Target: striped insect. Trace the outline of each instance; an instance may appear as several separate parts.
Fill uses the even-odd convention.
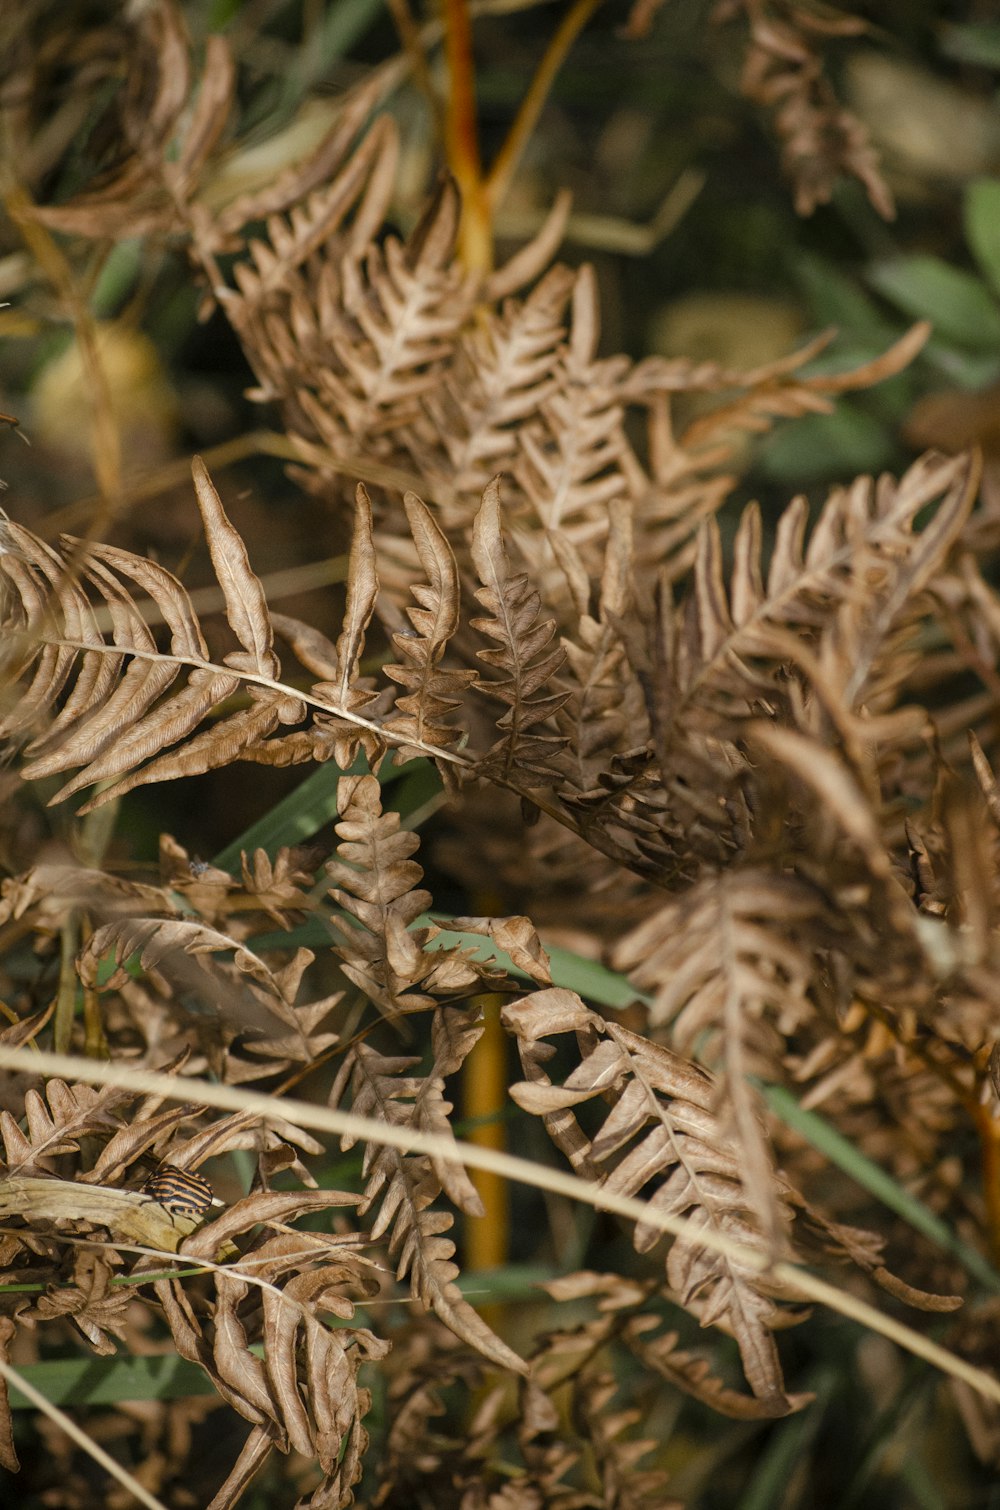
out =
[[[160,1165],[149,1177],[142,1187],[142,1191],[161,1204],[170,1214],[197,1217],[204,1216],[215,1202],[213,1187],[205,1177],[192,1171],[166,1163]]]

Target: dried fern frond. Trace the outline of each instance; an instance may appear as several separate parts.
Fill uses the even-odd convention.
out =
[[[196,101],[194,95],[188,30],[179,6],[160,2],[135,11],[123,9],[106,29],[105,45],[111,56],[105,66],[113,79],[116,61],[128,84],[114,96],[122,160],[99,182],[64,204],[36,208],[32,213],[51,229],[97,237],[108,237],[175,232],[185,221],[184,211],[207,161],[218,142],[230,110],[236,76],[229,48],[220,34],[209,35]],[[85,82],[94,88],[93,75]]]
[[[794,187],[796,212],[805,216],[830,199],[837,179],[845,174],[859,179],[875,209],[888,220],[895,215],[893,196],[880,170],[878,158],[864,125],[838,101],[823,69],[823,60],[814,39],[857,37],[867,32],[867,23],[859,18],[809,6],[797,0],[721,0],[713,15],[717,22],[743,19],[749,31],[740,89],[749,99],[774,111],[776,129],[782,141],[782,164]]]
[[[597,360],[600,325],[597,287],[593,269],[585,265],[577,274],[573,288],[568,338],[553,367],[554,390],[521,430],[523,454],[512,469],[544,531],[561,532],[572,541],[603,535],[606,504],[627,491],[623,380],[631,365],[624,356]]]
[[[574,1405],[582,1437],[591,1445],[600,1474],[603,1504],[618,1510],[683,1510],[682,1502],[664,1496],[669,1476],[662,1469],[640,1468],[636,1465],[658,1445],[653,1438],[635,1440],[627,1433],[642,1420],[642,1412],[638,1407],[610,1409],[620,1392],[619,1384],[612,1373],[591,1368],[584,1371],[574,1388]]]
[[[751,1208],[774,1242],[787,1225],[789,1213],[777,1196],[773,1165],[753,1078],[776,1078],[784,1043],[811,1010],[809,993],[816,967],[814,949],[824,908],[814,889],[789,876],[739,869],[706,879],[654,913],[620,943],[614,963],[653,997],[649,1020],[653,1026],[669,1025],[671,1045],[721,1074],[714,1112],[741,1152],[741,1176]]]
[[[400,744],[398,762],[417,755],[430,744],[443,749],[454,743],[459,734],[446,722],[448,715],[461,706],[463,693],[475,680],[475,672],[446,669],[440,666],[441,657],[458,628],[460,615],[460,584],[456,560],[447,539],[427,506],[413,493],[404,496],[404,505],[427,586],[415,582],[411,590],[418,606],[406,609],[413,628],[394,633],[392,642],[407,664],[388,664],[383,668],[386,675],[406,689],[405,695],[397,698],[392,716],[385,721],[386,732],[400,741],[411,735],[417,742],[416,747]]]
[[[361,1422],[370,1398],[356,1383],[361,1361],[382,1358],[389,1347],[364,1328],[325,1325],[324,1312],[350,1322],[356,1296],[369,1297],[377,1287],[371,1263],[357,1251],[356,1239],[297,1232],[288,1225],[304,1213],[356,1204],[358,1196],[335,1190],[252,1193],[206,1223],[207,1200],[196,1216],[139,1187],[142,1167],[158,1157],[170,1166],[172,1184],[205,1159],[246,1145],[266,1147],[267,1135],[244,1114],[205,1124],[185,1139],[179,1127],[202,1119],[202,1112],[182,1106],[158,1112],[154,1104],[132,1110],[135,1122],[127,1121],[125,1107],[136,1099],[129,1091],[101,1091],[52,1080],[44,1098],[31,1089],[25,1097],[28,1136],[3,1112],[7,1166],[0,1175],[0,1212],[6,1224],[18,1223],[3,1244],[7,1274],[43,1292],[33,1305],[20,1299],[19,1322],[50,1327],[70,1320],[98,1355],[116,1351],[111,1336],[131,1344],[134,1308],[147,1272],[177,1353],[203,1367],[223,1399],[263,1431],[253,1451],[296,1448],[318,1462],[328,1503],[347,1505],[366,1441]],[[187,1270],[208,1259],[212,1290],[207,1301],[182,1280],[162,1277],[163,1261],[190,1241],[183,1262]],[[43,1171],[53,1154],[83,1163],[82,1138],[104,1145],[90,1168],[78,1168],[76,1179],[61,1179]],[[234,1504],[242,1487],[243,1457],[229,1476],[221,1503]],[[136,1246],[149,1255],[129,1264],[128,1250]],[[135,1282],[118,1288],[111,1281],[123,1273]],[[250,1349],[259,1338],[263,1357]]]
[[[342,941],[337,948],[346,975],[389,1017],[434,1007],[438,998],[467,994],[487,972],[459,949],[427,951],[425,947],[440,931],[433,925],[414,930],[410,927],[432,902],[430,892],[415,889],[424,872],[411,857],[419,847],[419,837],[401,828],[399,814],[382,811],[381,790],[376,777],[342,777],[338,787],[338,858],[326,867],[332,883],[330,893],[346,917],[333,921]],[[355,918],[357,927],[345,920]]]
[[[362,743],[375,755],[385,748],[380,733],[368,717],[376,697],[358,678],[359,662],[377,590],[366,501],[361,495],[344,626],[336,649],[288,619],[280,621],[304,663],[323,677],[307,700],[279,680],[281,668],[273,647],[274,628],[261,587],[201,463],[195,462],[195,481],[215,570],[224,593],[228,620],[240,646],[213,664],[186,592],[174,576],[142,557],[98,545],[87,549],[82,570],[112,613],[111,641],[105,639],[74,577],[74,542],[64,562],[28,531],[4,521],[0,570],[11,590],[6,614],[7,680],[32,677],[2,727],[6,736],[34,726],[63,692],[78,656],[81,668],[58,718],[28,747],[34,757],[23,770],[29,780],[82,767],[55,795],[55,802],[96,781],[111,782],[87,807],[97,805],[149,781],[171,779],[246,759],[275,763],[335,756],[347,766]],[[159,652],[124,581],[147,590],[170,629],[170,650]],[[278,728],[304,722],[308,704],[320,708],[312,730],[299,736],[269,738]],[[218,718],[223,703],[243,686],[250,704]],[[173,690],[182,670],[188,673],[185,684]]]
[[[121,1124],[120,1110],[134,1098],[120,1089],[104,1088],[97,1090],[85,1084],[71,1086],[60,1080],[51,1080],[46,1084],[44,1095],[33,1087],[26,1090],[24,1100],[24,1131],[7,1110],[0,1111],[0,1136],[3,1140],[5,1171],[7,1175],[47,1170],[44,1161],[69,1152],[78,1152],[80,1138],[115,1131]]]
[[[478,659],[504,673],[502,679],[478,678],[477,686],[508,707],[496,724],[502,735],[478,765],[479,773],[508,782],[518,770],[530,786],[549,786],[559,779],[553,761],[563,742],[560,737],[539,731],[560,709],[569,694],[559,691],[540,694],[565,658],[561,648],[547,649],[554,635],[554,620],[539,620],[540,596],[532,589],[527,573],[512,573],[502,534],[499,481],[494,481],[487,489],[473,529],[472,555],[482,585],[475,594],[489,615],[471,620],[471,627],[497,643],[497,648],[477,651]]]
[[[617,842],[634,866],[655,865],[664,879],[695,878],[703,865],[715,869],[755,846],[748,793],[754,781],[742,745],[749,720],[759,718],[833,728],[872,779],[862,752],[877,732],[884,745],[910,739],[925,715],[895,707],[907,669],[900,636],[914,641],[930,606],[920,595],[960,534],[974,498],[978,472],[972,459],[928,456],[916,463],[899,481],[858,479],[852,488],[831,493],[805,543],[805,500],[795,500],[781,516],[766,575],[763,564],[761,516],[753,504],[744,511],[735,537],[731,577],[726,581],[719,528],[711,519],[699,529],[691,588],[676,604],[665,584],[643,621],[630,616],[621,640],[646,703],[650,741],[644,748],[615,750],[588,790],[564,799],[592,843]],[[914,522],[934,503],[937,510],[919,531]]]
[[[432,420],[433,448],[423,432],[425,427],[415,427],[411,446],[422,470],[433,480],[433,491],[449,521],[466,519],[465,500],[479,497],[494,475],[516,456],[521,427],[539,413],[557,389],[556,362],[565,331],[561,321],[575,280],[567,267],[553,266],[523,301],[508,299],[498,313],[487,311],[482,321],[463,327],[443,384],[427,391],[424,404]]]
[[[362,1212],[379,1202],[381,1207],[372,1227],[373,1238],[388,1235],[389,1252],[396,1258],[398,1279],[409,1274],[412,1292],[460,1338],[495,1365],[524,1373],[525,1364],[485,1323],[453,1283],[459,1270],[452,1260],[456,1245],[444,1236],[454,1221],[450,1213],[429,1209],[442,1191],[462,1210],[473,1215],[484,1214],[480,1198],[462,1167],[383,1146],[366,1150],[364,1164],[365,1184]],[[331,1105],[339,1104],[349,1086],[353,1112],[399,1124],[452,1136],[448,1113],[452,1107],[443,1097],[444,1077],[456,1073],[480,1036],[479,1013],[462,1014],[446,1007],[436,1010],[432,1032],[433,1063],[428,1075],[402,1076],[419,1062],[411,1057],[385,1057],[362,1043],[345,1058],[330,1096]],[[346,1148],[353,1140],[341,1140]]]
[[[642,1360],[643,1364],[718,1413],[736,1420],[757,1420],[773,1418],[769,1403],[735,1389],[712,1373],[710,1361],[680,1347],[677,1332],[662,1330],[664,1316],[654,1307],[663,1283],[658,1280],[641,1282],[621,1275],[583,1270],[546,1282],[544,1289],[558,1301],[595,1300],[599,1314],[569,1330],[548,1334],[533,1363],[539,1383],[550,1392],[575,1375],[581,1358],[591,1357],[617,1343]],[[790,1400],[796,1409],[810,1402],[809,1395],[790,1395]]]
[[[503,1022],[516,1038],[528,1080],[510,1089],[521,1108],[543,1117],[548,1132],[579,1173],[617,1192],[633,1195],[649,1190],[649,1204],[691,1218],[691,1236],[676,1239],[667,1257],[667,1276],[680,1304],[697,1315],[703,1325],[720,1324],[735,1336],[750,1387],[772,1415],[784,1415],[794,1407],[786,1394],[772,1328],[779,1321],[773,1288],[761,1275],[699,1246],[696,1233],[701,1226],[725,1230],[751,1246],[763,1246],[753,1197],[744,1184],[741,1150],[718,1121],[712,1082],[695,1064],[593,1014],[572,992],[553,988],[503,1008]],[[543,1039],[567,1032],[577,1033],[582,1058],[561,1087],[552,1084],[541,1063],[550,1051]],[[571,1108],[612,1095],[616,1098],[595,1137],[586,1136]],[[655,1229],[639,1225],[632,1238],[638,1252],[648,1252],[659,1241]]]
[[[353,1317],[355,1297],[370,1296],[377,1284],[365,1259],[338,1240],[281,1228],[298,1214],[354,1199],[325,1191],[256,1195],[240,1203],[203,1233],[202,1253],[263,1222],[264,1228],[240,1263],[213,1270],[214,1293],[204,1322],[192,1305],[181,1280],[156,1279],[154,1287],[179,1355],[202,1366],[221,1396],[255,1428],[212,1504],[233,1505],[246,1485],[248,1461],[256,1471],[275,1446],[284,1453],[294,1448],[318,1465],[321,1475],[317,1503],[348,1505],[368,1438],[360,1422],[370,1406],[370,1393],[357,1385],[361,1363],[382,1359],[389,1347],[366,1328],[342,1324]],[[341,1324],[332,1328],[321,1319],[325,1312],[337,1316]],[[263,1357],[250,1349],[259,1337]]]

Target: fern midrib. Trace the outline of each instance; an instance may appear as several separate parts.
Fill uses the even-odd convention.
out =
[[[429,757],[442,759],[470,770],[474,769],[474,763],[455,752],[414,739],[395,736],[380,723],[350,711],[337,704],[322,700],[311,693],[257,673],[194,658],[112,645],[96,645],[60,637],[43,637],[41,643],[52,646],[119,656],[123,655],[152,662],[184,666],[218,675],[228,675],[287,697],[300,700],[321,712],[333,715],[373,733],[395,747],[404,744],[418,748]]]

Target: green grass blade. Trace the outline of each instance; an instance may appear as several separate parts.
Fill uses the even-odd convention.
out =
[[[51,1401],[60,1406],[112,1406],[124,1401],[172,1399],[194,1395],[213,1395],[215,1391],[212,1382],[199,1366],[172,1354],[160,1356],[83,1357],[52,1360],[18,1366],[18,1371]],[[13,1409],[35,1409],[13,1384],[10,1388],[10,1404]]]
[[[337,793],[341,775],[366,773],[369,765],[361,754],[346,773],[332,762],[324,763],[290,793],[215,856],[213,864],[234,874],[238,873],[241,851],[250,855],[260,847],[273,859],[280,847],[304,842],[337,819]],[[430,805],[441,790],[440,780],[430,762],[421,759],[399,766],[385,763],[380,770],[379,779],[383,789],[399,782],[399,787],[392,800],[385,804],[386,809],[400,812],[404,819]]]
[[[904,1189],[893,1177],[859,1151],[852,1143],[815,1112],[803,1108],[788,1090],[781,1086],[764,1085],[760,1088],[769,1107],[788,1127],[799,1133],[817,1150],[916,1230],[959,1260],[970,1274],[985,1288],[994,1292],[1000,1291],[1000,1276],[985,1257],[952,1232],[948,1225],[917,1198]]]
[[[216,855],[212,863],[221,869],[238,873],[241,851],[251,856],[257,848],[264,849],[272,860],[280,847],[303,842],[309,839],[337,816],[337,790],[342,774],[357,774],[367,770],[367,761],[360,755],[348,772],[344,772],[332,762],[321,765],[296,788]]]
[[[816,1399],[809,1408],[791,1416],[774,1427],[764,1449],[758,1459],[750,1481],[738,1504],[737,1510],[779,1510],[785,1503],[790,1479],[799,1460],[806,1455],[819,1429],[826,1406],[833,1393],[836,1380],[835,1371],[824,1368],[816,1372],[806,1383],[805,1387],[815,1393]]]

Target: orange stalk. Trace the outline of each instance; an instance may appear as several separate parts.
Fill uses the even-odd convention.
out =
[[[991,1255],[995,1264],[1000,1264],[1000,1122],[988,1106],[980,1104],[970,1108],[980,1139],[984,1198]]]
[[[459,254],[466,268],[487,272],[492,264],[492,221],[482,179],[476,115],[475,80],[471,25],[467,0],[442,0],[445,31],[445,54],[449,77],[449,88],[445,119],[445,141],[448,164],[462,194],[463,210],[459,241]]]
[[[507,1103],[506,1065],[506,1038],[499,1017],[500,997],[493,995],[482,998],[485,1026],[483,1035],[466,1061],[463,1082],[463,1115],[472,1121],[492,1116],[493,1120],[474,1127],[468,1133],[468,1141],[482,1147],[503,1151],[505,1147],[505,1126],[501,1117]],[[508,1260],[509,1204],[508,1181],[491,1171],[474,1170],[471,1176],[483,1202],[485,1216],[466,1218],[466,1264],[470,1270],[497,1268]]]

